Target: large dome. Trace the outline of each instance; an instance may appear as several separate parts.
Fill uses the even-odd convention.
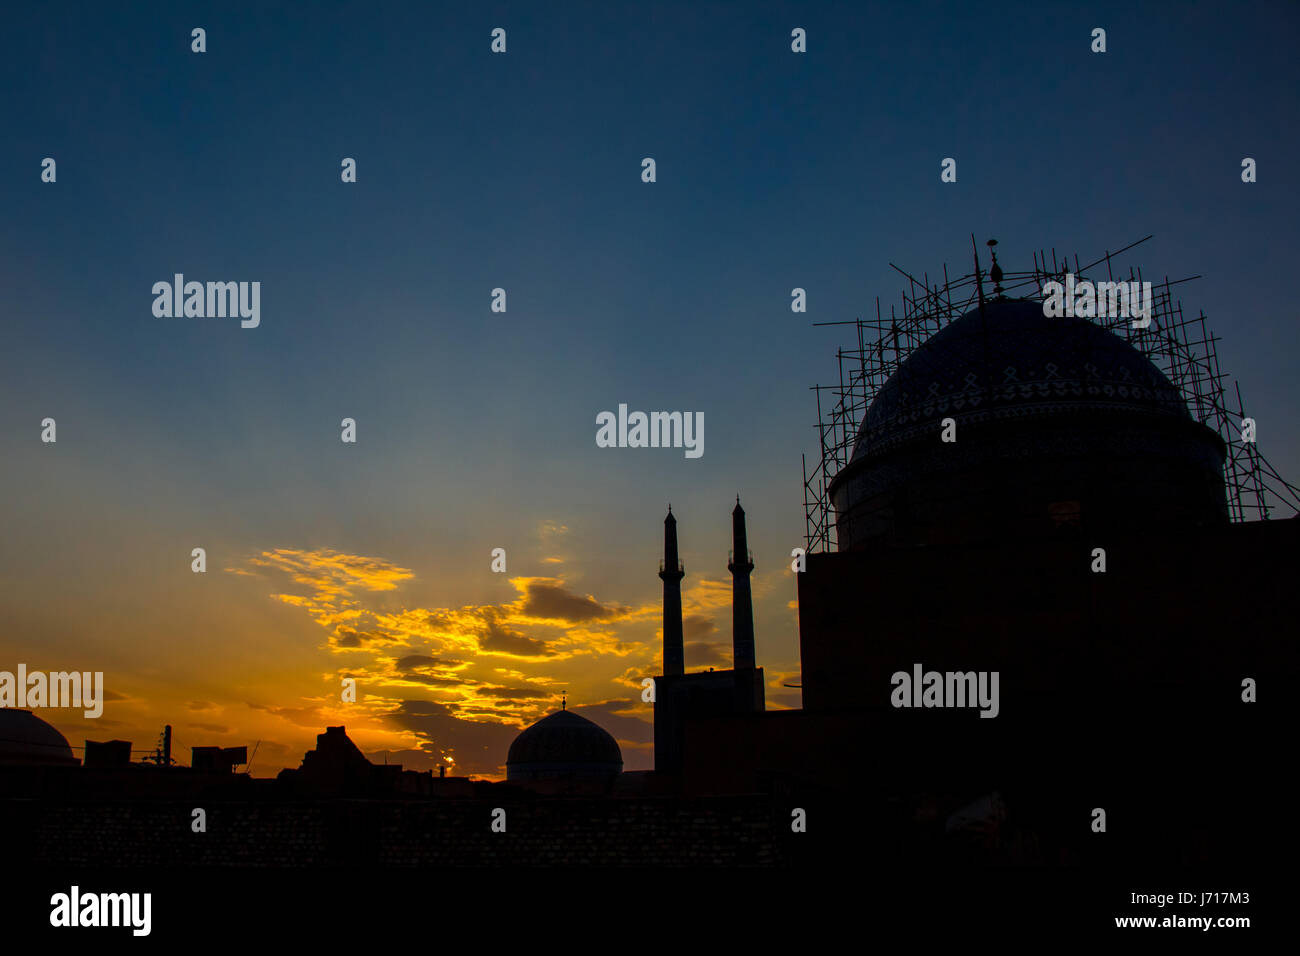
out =
[[[1177,388],[1147,357],[1119,336],[1086,319],[1044,317],[1041,301],[995,300],[958,318],[913,351],[880,389],[866,412],[849,462],[830,484],[840,549],[853,549],[884,536],[904,545],[1032,532],[1050,533],[1064,523],[1100,527],[1139,520],[1143,523],[1227,521],[1222,472],[1225,448],[1216,434],[1193,420]],[[955,442],[940,441],[944,418],[955,421]]]
[[[603,728],[573,712],[564,710],[550,714],[522,731],[509,748],[507,763],[507,780],[535,780],[572,777],[604,777],[621,773],[623,764],[621,752],[616,740]]]
[[[27,710],[5,708],[0,710],[0,765],[78,765],[79,761],[74,756],[66,738],[56,729]]]

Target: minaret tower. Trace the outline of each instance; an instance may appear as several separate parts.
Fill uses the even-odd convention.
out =
[[[754,669],[755,663],[754,632],[750,575],[754,566],[748,550],[745,523],[745,513],[741,507],[738,494],[733,512],[733,555],[727,566],[733,577],[733,667],[737,670]]]
[[[663,617],[664,675],[670,677],[684,674],[684,650],[681,593],[681,583],[684,573],[679,559],[676,524],[670,508],[664,522],[665,528],[664,557],[660,566],[659,576],[663,582]]]

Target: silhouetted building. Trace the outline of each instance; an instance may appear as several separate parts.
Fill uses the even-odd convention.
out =
[[[1116,847],[1145,858],[1227,861],[1246,858],[1262,842],[1247,797],[1229,777],[1204,772],[1205,753],[1231,753],[1245,767],[1268,761],[1258,708],[1242,696],[1263,673],[1290,686],[1278,641],[1297,615],[1294,581],[1300,580],[1300,519],[1231,523],[1225,480],[1225,440],[1195,417],[1179,388],[1142,352],[1111,331],[1087,320],[1045,317],[1041,302],[982,297],[980,303],[912,349],[864,405],[849,455],[823,490],[834,509],[837,550],[809,553],[798,579],[802,711],[747,709],[737,672],[657,679],[655,770],[676,775],[687,793],[782,792],[832,813],[849,798],[864,821],[820,852],[894,856],[938,852],[1006,862],[1079,862]],[[1088,813],[1097,806],[1121,813],[1141,839],[1089,843]],[[972,693],[923,699],[919,687],[899,704],[897,675],[931,674]],[[747,634],[741,591],[750,561],[739,541],[733,559],[737,661]],[[997,674],[996,700],[974,700],[977,679]],[[697,699],[679,689],[699,681]]]
[[[373,765],[348,737],[343,726],[327,728],[325,733],[317,735],[317,748],[307,752],[298,770],[285,769],[278,775],[277,780],[293,789],[311,792],[339,795],[362,795],[398,792],[402,773],[402,765]]]
[[[232,773],[235,766],[247,763],[247,748],[243,746],[225,748],[214,746],[199,746],[191,748],[191,766],[192,770],[214,773]]]
[[[131,741],[116,740],[101,742],[85,740],[84,765],[88,767],[124,767],[130,763],[131,751]]]
[[[838,552],[811,554],[799,581],[803,700],[808,711],[889,711],[890,677],[919,663],[937,671],[998,671],[1007,706],[999,717],[973,726],[983,735],[1018,723],[1094,711],[1100,694],[1107,713],[1164,702],[1203,713],[1208,700],[1237,700],[1241,673],[1226,688],[1221,667],[1229,638],[1235,657],[1262,649],[1283,595],[1261,586],[1247,602],[1234,600],[1219,583],[1275,552],[1283,567],[1294,566],[1295,523],[1229,524],[1223,479],[1224,443],[1216,433],[1193,419],[1178,391],[1147,357],[1117,335],[1085,319],[1045,318],[1041,302],[995,299],[958,318],[912,352],[885,383],[866,412],[851,458],[828,487],[836,515]],[[955,441],[940,440],[945,417],[955,423]],[[1097,548],[1104,552],[1105,571],[1098,571]]]

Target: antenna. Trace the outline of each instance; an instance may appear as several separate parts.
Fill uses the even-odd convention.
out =
[[[173,762],[171,755],[172,733],[172,725],[166,725],[160,734],[155,749],[146,756],[141,758],[141,763],[152,763],[160,767],[169,767]]]
[[[246,765],[245,775],[251,776],[251,767],[256,755],[258,747],[260,747],[260,738],[256,743],[253,752]]]

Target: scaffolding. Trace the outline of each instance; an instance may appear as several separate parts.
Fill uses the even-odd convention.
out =
[[[853,326],[857,343],[837,349],[838,383],[813,386],[817,405],[820,458],[810,472],[806,455],[803,460],[807,552],[836,550],[834,515],[828,490],[833,479],[850,461],[868,406],[916,348],[949,323],[986,302],[985,284],[994,283],[993,294],[1041,301],[1044,283],[1064,281],[1068,272],[1079,282],[1144,281],[1140,269],[1116,277],[1114,258],[1153,238],[1148,236],[1086,264],[1059,257],[1054,250],[1036,252],[1032,271],[1003,271],[996,260],[996,239],[987,242],[994,261],[986,273],[972,234],[974,271],[958,278],[950,278],[946,264],[932,282],[927,272],[919,278],[890,263],[908,282],[900,308],[892,306],[886,319],[876,298],[875,318],[818,323],[814,326]],[[1150,324],[1135,328],[1130,316],[1102,316],[1090,320],[1130,342],[1161,370],[1181,395],[1192,417],[1219,435],[1227,449],[1224,474],[1230,521],[1268,520],[1273,510],[1284,507],[1300,514],[1300,490],[1282,478],[1259,451],[1255,442],[1243,438],[1245,414],[1239,385],[1220,370],[1216,344],[1220,338],[1208,331],[1203,311],[1188,319],[1174,288],[1200,276],[1153,282]]]

